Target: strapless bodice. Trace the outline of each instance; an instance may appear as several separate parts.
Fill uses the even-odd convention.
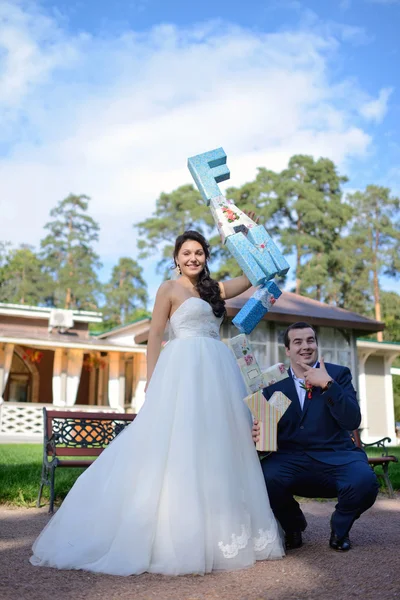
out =
[[[194,337],[209,337],[220,340],[219,331],[222,319],[215,316],[209,303],[202,299],[195,297],[191,297],[184,301],[173,314],[170,319],[169,326],[169,336],[170,340],[178,338],[179,339]]]

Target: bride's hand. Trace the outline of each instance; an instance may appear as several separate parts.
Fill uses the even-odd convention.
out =
[[[255,215],[257,214],[253,211],[248,210],[250,211],[244,211],[247,216],[257,224],[259,223],[260,217]]]

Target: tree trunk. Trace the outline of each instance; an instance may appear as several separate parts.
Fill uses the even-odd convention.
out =
[[[381,321],[381,315],[380,294],[378,272],[378,259],[379,237],[379,231],[376,227],[375,240],[373,258],[373,282],[374,296],[375,312],[375,316],[376,320]],[[377,339],[380,343],[383,341],[383,334],[381,331],[377,333]]]
[[[67,289],[65,301],[65,307],[66,309],[70,309],[72,302],[72,292],[71,287],[68,287]],[[69,248],[68,252],[67,261],[70,269],[69,273],[69,277],[72,278],[73,274],[73,263],[70,248]],[[70,217],[68,225],[69,233],[69,238],[68,242],[70,245],[70,241],[72,229],[72,217]]]
[[[300,272],[301,268],[301,246],[297,244],[296,249],[297,254],[296,257],[296,285],[295,292],[296,294],[300,294],[301,284]],[[301,232],[301,219],[299,215],[298,216],[296,225],[298,234],[302,233]]]
[[[67,288],[67,290],[65,302],[65,307],[66,309],[70,309],[72,299],[71,296],[71,288]]]
[[[301,278],[300,280],[299,273],[301,264],[300,259],[299,249],[297,249],[296,266],[296,283],[295,292],[296,294],[300,294],[301,282]]]
[[[25,275],[25,270],[23,267],[22,274],[22,278],[21,293],[20,304],[24,304],[25,300],[24,296],[25,296]]]

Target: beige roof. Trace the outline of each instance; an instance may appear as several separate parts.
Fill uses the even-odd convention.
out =
[[[0,303],[0,315],[19,317],[25,318],[44,319],[48,321],[51,313],[53,309],[48,307],[43,307],[20,304]],[[72,312],[74,321],[88,323],[101,323],[103,319],[103,316],[101,312],[78,310],[73,310]]]
[[[361,331],[368,332],[374,332],[384,330],[384,323],[366,317],[354,312],[350,311],[293,293],[284,291],[276,303],[266,315],[264,320],[269,320],[289,323],[301,320],[309,321],[311,324],[335,327],[350,328]],[[233,317],[238,312],[255,291],[253,287],[242,294],[226,302],[228,315]]]
[[[104,332],[95,336],[98,339],[105,339],[127,334],[128,333],[132,333],[132,336],[145,325],[150,323],[151,319],[147,317],[146,318],[138,320],[128,324],[116,327],[110,330]]]
[[[130,346],[109,342],[106,340],[99,340],[94,337],[80,337],[76,335],[56,333],[36,332],[31,333],[28,331],[25,332],[8,330],[2,332],[0,329],[0,342],[7,343],[45,348],[72,348],[86,350],[125,352],[144,352],[143,347],[134,345]]]

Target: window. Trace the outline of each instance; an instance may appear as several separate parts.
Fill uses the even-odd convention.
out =
[[[351,336],[351,332],[348,330],[334,328],[321,327],[317,330],[320,356],[323,356],[325,361],[335,363],[352,369],[352,357]]]
[[[284,363],[287,368],[289,368],[290,364],[289,358],[286,355],[285,347],[284,342],[284,334],[288,326],[289,325],[276,325],[276,336],[278,348],[278,362]]]

